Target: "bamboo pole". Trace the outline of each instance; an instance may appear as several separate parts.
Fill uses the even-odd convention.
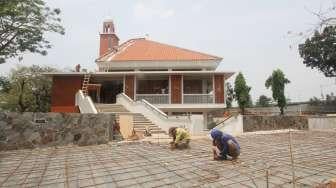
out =
[[[292,178],[293,188],[295,188],[296,187],[295,182],[295,172],[294,161],[292,143],[292,133],[290,129],[289,130],[289,146],[290,152],[291,164],[292,170],[291,168],[292,172]]]

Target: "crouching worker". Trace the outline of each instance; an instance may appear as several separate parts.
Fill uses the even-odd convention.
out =
[[[210,134],[213,140],[213,148],[214,160],[227,160],[228,155],[229,156],[233,159],[231,160],[236,160],[240,154],[240,146],[236,139],[232,136],[229,134],[224,133],[219,130],[215,129],[212,129]]]
[[[174,148],[180,149],[184,149],[189,148],[190,136],[187,130],[183,128],[182,128],[173,127],[169,128],[169,134],[172,138],[173,136],[173,140],[170,144],[171,149],[176,149]]]

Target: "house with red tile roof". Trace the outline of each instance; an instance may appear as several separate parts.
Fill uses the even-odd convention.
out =
[[[171,119],[175,118],[176,125],[178,125],[177,119],[198,114],[203,117],[203,124],[201,129],[206,128],[208,113],[212,111],[225,108],[225,81],[234,74],[233,72],[215,71],[222,59],[220,57],[154,41],[144,38],[135,38],[119,44],[119,39],[115,31],[113,21],[110,20],[103,23],[103,31],[100,35],[100,43],[99,56],[95,61],[98,68],[96,72],[67,72],[49,73],[48,75],[53,77],[52,102],[51,112],[109,113],[140,113],[154,124],[160,124],[155,119],[155,114],[164,118]],[[161,129],[168,130],[162,124]],[[174,122],[171,126],[175,126]]]

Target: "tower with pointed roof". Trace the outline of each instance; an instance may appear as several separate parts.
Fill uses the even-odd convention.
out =
[[[103,24],[103,30],[101,34],[100,32],[100,43],[99,56],[101,56],[116,49],[118,47],[119,43],[119,39],[117,35],[115,33],[115,29],[114,24],[112,20],[105,20]]]

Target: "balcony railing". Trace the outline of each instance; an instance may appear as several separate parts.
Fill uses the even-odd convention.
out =
[[[169,104],[169,94],[136,94],[136,99],[137,101],[141,101],[143,99],[147,101],[152,104]]]
[[[213,103],[214,101],[214,99],[213,94],[184,94],[183,97],[183,103],[186,104],[192,104],[209,103]]]

